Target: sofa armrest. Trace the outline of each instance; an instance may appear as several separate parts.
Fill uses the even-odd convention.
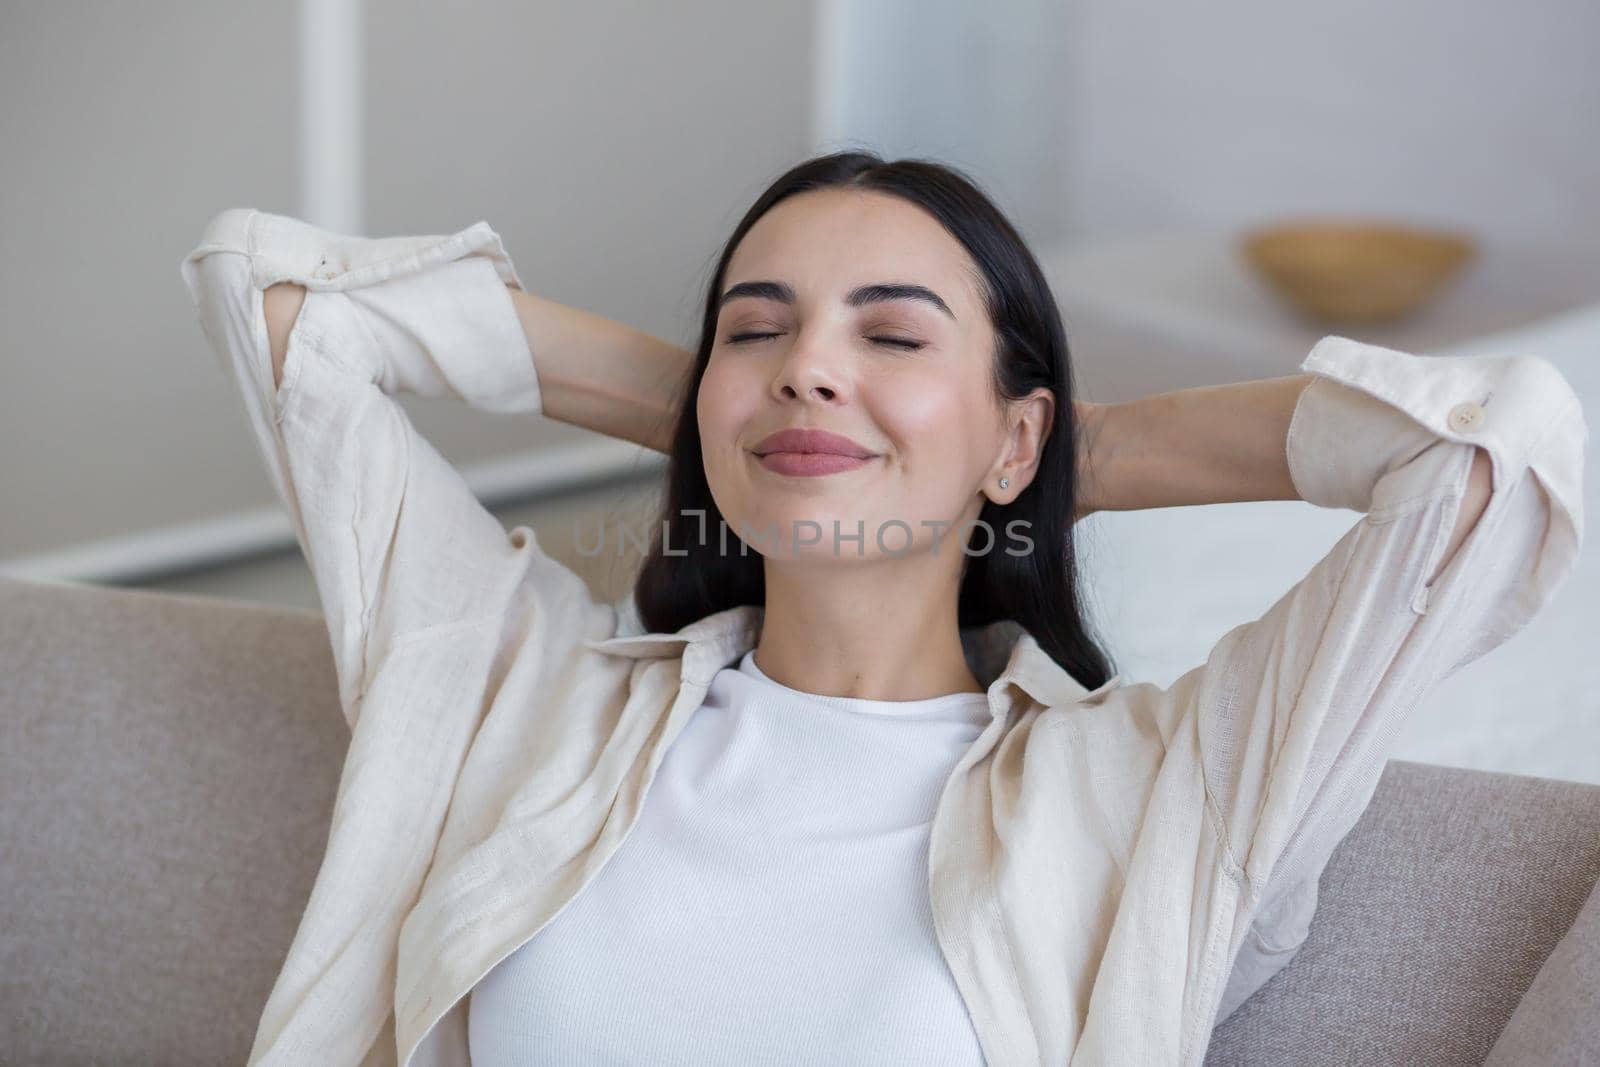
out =
[[[1600,1063],[1600,1015],[1596,999],[1600,986],[1600,885],[1596,886],[1563,940],[1558,943],[1520,1001],[1485,1062],[1486,1067],[1522,1067],[1529,1064],[1562,1063]]]

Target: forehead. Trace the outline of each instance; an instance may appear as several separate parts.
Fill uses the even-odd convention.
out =
[[[960,321],[969,321],[978,304],[978,270],[963,246],[921,207],[892,195],[857,189],[823,189],[800,194],[778,204],[754,224],[741,241],[729,263],[722,288],[746,281],[783,281],[793,286],[800,300],[834,300],[858,285],[885,283],[918,283],[936,291],[951,307]]]

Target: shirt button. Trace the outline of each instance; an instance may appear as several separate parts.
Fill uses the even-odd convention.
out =
[[[1478,403],[1468,401],[1455,405],[1448,414],[1447,422],[1451,429],[1459,433],[1473,433],[1481,428],[1485,417],[1483,409]]]

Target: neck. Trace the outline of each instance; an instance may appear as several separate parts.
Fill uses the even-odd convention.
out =
[[[791,688],[820,695],[884,701],[922,700],[954,693],[985,691],[966,663],[958,622],[958,578],[935,571],[936,558],[910,557],[890,561],[765,563],[766,598],[761,635],[755,650],[756,665],[772,679]]]

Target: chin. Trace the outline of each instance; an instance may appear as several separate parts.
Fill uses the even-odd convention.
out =
[[[773,560],[816,561],[864,561],[876,551],[872,539],[873,521],[858,515],[847,516],[815,509],[787,507],[763,508],[759,513],[727,520],[729,551],[736,551],[740,538],[749,545],[749,549]],[[847,539],[859,527],[864,531],[861,543]],[[707,530],[708,537],[714,545],[717,531]],[[836,522],[840,533],[837,543],[833,532]]]

